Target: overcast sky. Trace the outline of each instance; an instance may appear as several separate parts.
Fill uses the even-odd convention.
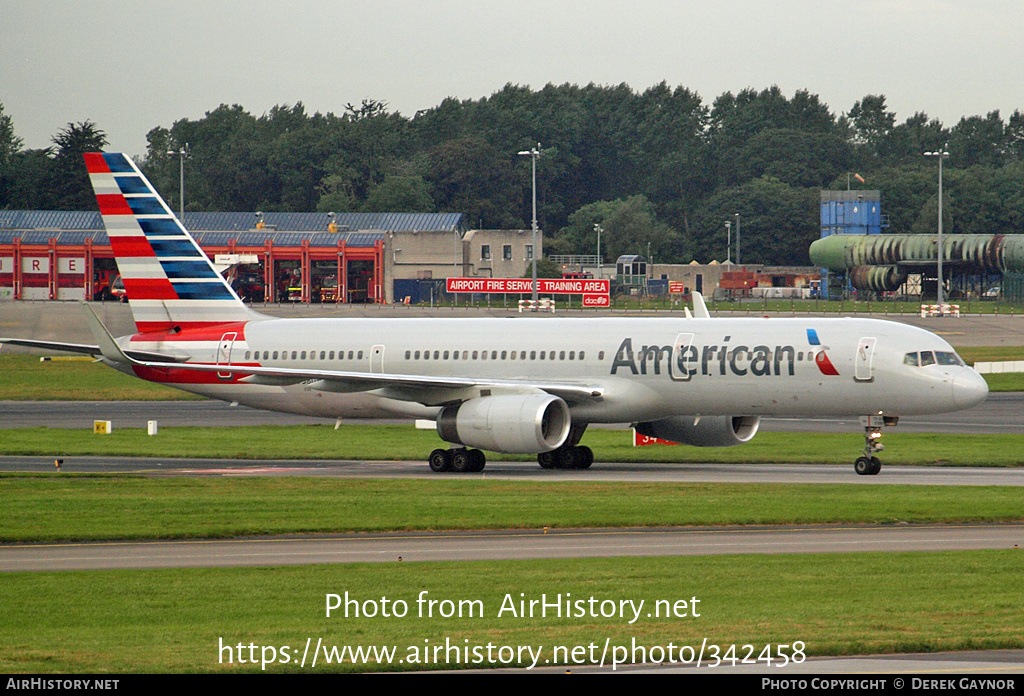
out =
[[[0,100],[27,148],[47,147],[53,135],[69,122],[91,120],[109,135],[109,149],[144,154],[148,130],[183,118],[198,119],[221,103],[236,104],[259,116],[276,104],[304,103],[308,111],[343,113],[345,105],[373,97],[408,117],[449,97],[479,99],[510,83],[539,88],[548,83],[630,84],[637,92],[662,81],[696,90],[708,105],[722,92],[778,85],[788,97],[801,88],[819,95],[837,116],[866,94],[883,94],[900,122],[920,110],[952,127],[962,117],[1000,111],[1004,119],[1024,105],[1024,3],[1019,0],[771,0],[503,0],[310,0],[229,2],[218,0],[178,0],[160,3],[101,0],[0,0]]]

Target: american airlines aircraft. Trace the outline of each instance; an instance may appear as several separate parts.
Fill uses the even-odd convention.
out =
[[[120,153],[90,153],[85,160],[139,333],[114,339],[86,304],[87,316],[97,346],[3,338],[2,343],[90,354],[119,371],[197,394],[262,409],[334,418],[404,417],[435,420],[439,437],[455,447],[434,449],[428,460],[432,471],[478,472],[486,464],[482,450],[535,454],[543,468],[589,468],[594,453],[579,441],[591,423],[632,423],[639,433],[696,446],[734,446],[751,440],[762,416],[808,417],[861,416],[866,446],[854,464],[857,474],[878,474],[881,429],[904,415],[933,414],[968,408],[986,399],[987,384],[944,340],[925,330],[889,321],[849,318],[711,318],[700,295],[695,295],[693,313],[669,318],[274,318],[256,313],[241,301],[130,158]]]

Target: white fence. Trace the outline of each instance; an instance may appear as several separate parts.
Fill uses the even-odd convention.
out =
[[[1004,361],[1000,362],[975,362],[974,368],[978,373],[985,374],[1015,373],[1024,372],[1024,361]]]

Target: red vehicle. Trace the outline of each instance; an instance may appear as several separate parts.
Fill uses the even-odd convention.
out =
[[[338,277],[333,275],[322,278],[319,292],[320,302],[338,302]]]
[[[113,298],[117,298],[120,302],[125,302],[127,298],[126,290],[121,276],[117,275],[110,287],[110,294]]]
[[[118,276],[116,270],[96,270],[93,274],[93,278],[92,299],[96,301],[104,301],[112,298],[112,286],[114,281]]]

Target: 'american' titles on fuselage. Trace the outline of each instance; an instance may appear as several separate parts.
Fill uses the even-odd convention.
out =
[[[666,367],[665,374],[675,381],[687,381],[695,375],[709,376],[714,374],[744,376],[795,376],[795,362],[804,360],[805,352],[808,361],[813,359],[822,374],[832,376],[840,375],[827,355],[828,346],[821,346],[816,329],[807,328],[806,333],[810,347],[805,351],[789,344],[761,345],[730,344],[733,335],[724,335],[721,344],[693,345],[693,333],[681,333],[673,345],[643,345],[634,352],[632,337],[624,338],[614,356],[610,373],[615,376],[620,368],[628,368],[633,375],[647,375],[649,364],[654,375],[662,374],[661,368],[663,361]],[[717,362],[717,371],[712,365]]]

